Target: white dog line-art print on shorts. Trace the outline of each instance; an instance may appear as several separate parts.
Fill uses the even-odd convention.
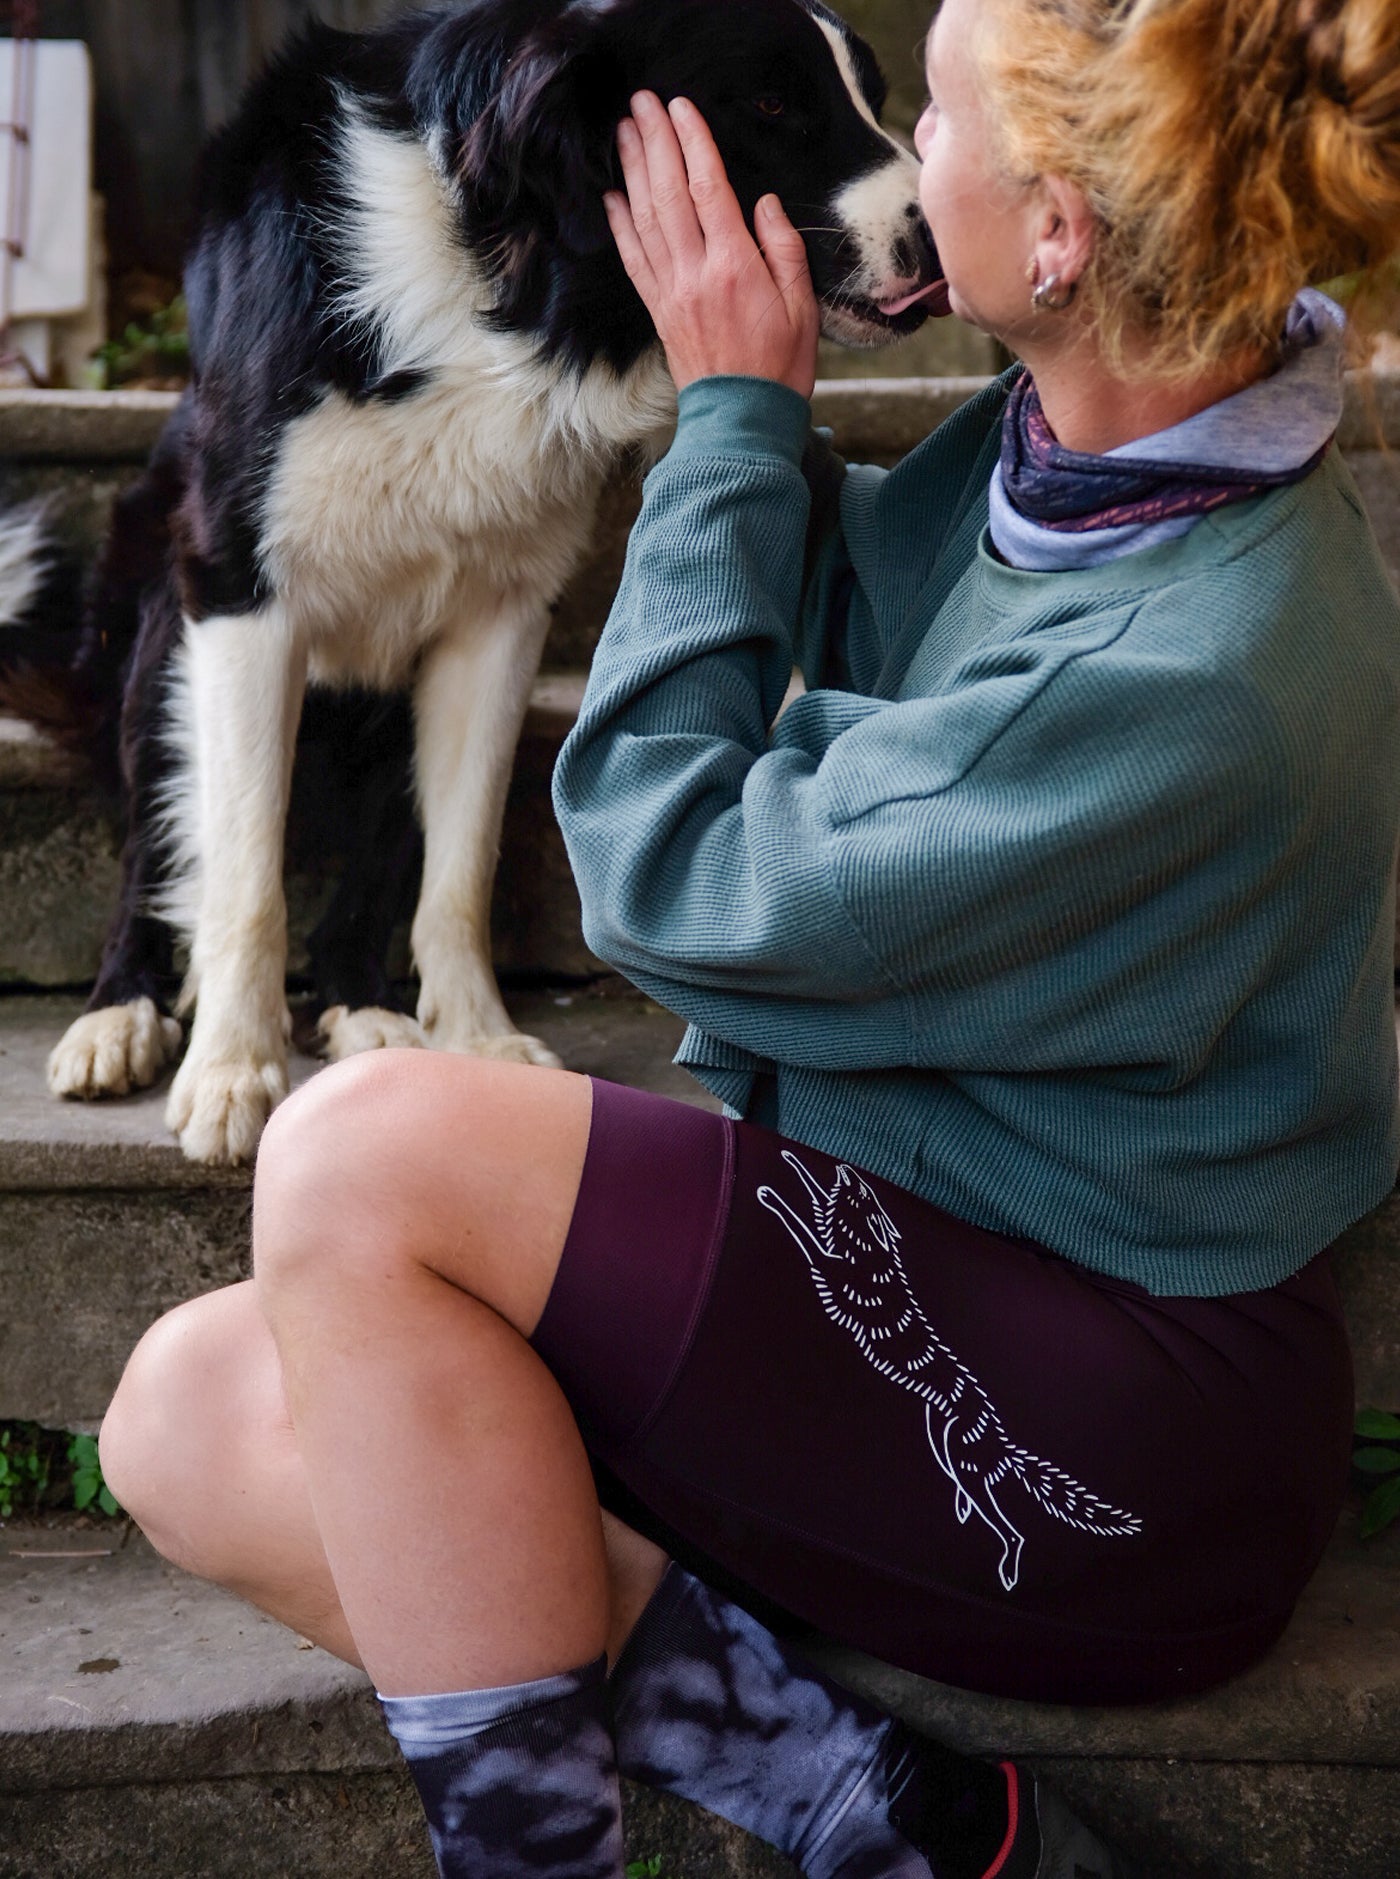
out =
[[[770,1186],[759,1187],[757,1200],[782,1221],[806,1258],[827,1316],[852,1334],[860,1350],[877,1372],[924,1400],[927,1434],[936,1462],[954,1485],[956,1518],[963,1525],[975,1511],[1003,1543],[999,1579],[1008,1592],[1018,1583],[1024,1537],[1000,1507],[997,1493],[1007,1481],[1016,1481],[1047,1514],[1083,1532],[1105,1538],[1140,1535],[1143,1522],[1092,1494],[1068,1474],[1010,1441],[998,1412],[979,1382],[935,1333],[912,1290],[897,1248],[901,1235],[866,1181],[851,1166],[837,1165],[834,1186],[829,1192],[793,1153],[784,1150],[783,1159],[803,1181],[813,1218],[805,1218]]]

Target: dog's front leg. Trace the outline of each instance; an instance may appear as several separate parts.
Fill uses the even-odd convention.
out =
[[[296,734],[306,683],[306,652],[294,642],[278,606],[257,613],[186,622],[184,666],[188,694],[180,720],[188,725],[187,769],[175,806],[176,838],[189,873],[190,965],[183,1001],[198,1000],[189,1048],[171,1090],[165,1118],[190,1159],[213,1164],[251,1160],[267,1117],[287,1092],[286,915],[282,879],[284,835]]]
[[[489,615],[476,608],[443,636],[425,657],[415,692],[417,782],[425,835],[423,884],[412,933],[414,955],[422,981],[418,1018],[433,1048],[555,1067],[559,1061],[539,1040],[520,1034],[508,1020],[492,967],[490,921],[491,895],[513,758],[549,624],[548,607],[535,599],[506,601]]]

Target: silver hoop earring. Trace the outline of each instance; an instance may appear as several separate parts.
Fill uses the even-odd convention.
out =
[[[1039,312],[1062,312],[1072,305],[1077,295],[1078,282],[1062,283],[1060,275],[1052,274],[1042,281],[1038,281],[1033,288],[1031,299],[1033,308]]]

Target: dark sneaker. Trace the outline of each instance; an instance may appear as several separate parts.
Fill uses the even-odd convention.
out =
[[[1005,1846],[985,1879],[1135,1879],[1133,1870],[1078,1819],[1056,1792],[1041,1785],[1028,1771],[1006,1763],[1012,1816]]]

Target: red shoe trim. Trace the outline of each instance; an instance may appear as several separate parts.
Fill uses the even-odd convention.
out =
[[[1013,1763],[1005,1762],[1000,1765],[1006,1778],[1008,1794],[1008,1825],[1002,1845],[995,1859],[983,1879],[995,1879],[1002,1872],[1011,1853],[1017,1836],[1019,1817],[1019,1782],[1018,1771]]]

